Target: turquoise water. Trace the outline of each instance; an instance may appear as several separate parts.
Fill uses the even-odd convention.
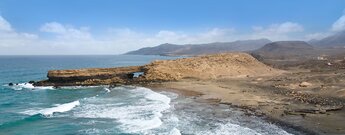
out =
[[[158,134],[169,135],[192,134],[222,134],[226,135],[231,134],[290,134],[281,128],[258,118],[246,116],[241,112],[225,106],[215,106],[200,102],[195,101],[195,99],[181,96],[170,92],[155,92],[147,88],[130,86],[118,87],[110,89],[105,86],[89,87],[64,87],[57,89],[50,87],[35,87],[25,83],[31,80],[37,80],[46,79],[46,74],[48,70],[57,69],[68,69],[94,67],[111,67],[137,65],[141,65],[157,59],[174,59],[177,57],[145,56],[116,55],[112,56],[0,56],[0,134],[9,135],[14,134],[25,135],[46,134],[50,135],[79,134]],[[19,85],[11,87],[7,85],[10,81]]]

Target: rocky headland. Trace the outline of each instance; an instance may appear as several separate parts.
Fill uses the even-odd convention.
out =
[[[303,61],[302,64],[289,64],[273,61],[275,63],[268,63],[266,59],[258,60],[246,53],[223,53],[170,60],[164,60],[154,61],[146,65],[138,66],[106,68],[98,68],[67,70],[53,70],[48,72],[47,80],[35,82],[34,85],[39,86],[81,86],[104,85],[116,86],[119,85],[136,85],[148,87],[154,90],[169,90],[183,95],[196,97],[194,98],[204,100],[216,105],[224,104],[232,107],[241,109],[249,115],[254,115],[265,118],[279,125],[303,131],[307,134],[345,134],[345,126],[343,122],[345,121],[345,94],[344,90],[345,78],[344,60],[334,59],[321,60]],[[268,64],[277,68],[275,68],[266,65]]]
[[[283,71],[272,68],[258,61],[250,55],[245,53],[224,53],[222,54],[217,54],[171,60],[161,60],[152,62],[146,65],[139,66],[108,68],[94,68],[86,69],[64,70],[52,70],[47,73],[48,80],[45,80],[37,82],[33,85],[40,86],[73,86],[77,85],[81,86],[102,85],[109,85],[136,84],[154,82],[175,81],[187,78],[204,79],[202,80],[212,79],[255,76],[268,75],[272,75],[282,73]],[[133,76],[137,73],[141,75]]]

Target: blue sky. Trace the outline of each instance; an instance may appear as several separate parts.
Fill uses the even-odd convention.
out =
[[[0,9],[0,54],[118,54],[141,47],[152,46],[167,42],[181,44],[194,43],[221,42],[247,39],[266,38],[273,40],[303,40],[318,39],[345,29],[345,19],[344,14],[345,0],[220,0],[152,0],[148,1],[140,0],[20,0],[0,0]],[[30,47],[41,48],[42,51],[38,51]]]

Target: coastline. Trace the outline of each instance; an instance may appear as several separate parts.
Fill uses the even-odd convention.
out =
[[[330,111],[326,113],[299,113],[293,114],[286,111],[302,108],[313,107],[315,104],[298,103],[287,98],[292,98],[269,90],[251,85],[248,78],[238,78],[236,79],[208,80],[185,79],[180,81],[170,82],[151,83],[143,86],[156,91],[169,91],[185,96],[194,98],[198,101],[204,102],[205,101],[214,105],[227,105],[232,108],[236,108],[242,111],[247,115],[254,115],[274,124],[277,125],[294,134],[345,134],[345,126],[342,121],[344,118],[344,109],[340,111]]]
[[[297,134],[345,134],[345,126],[342,121],[345,121],[345,109],[343,109],[345,104],[345,79],[345,70],[341,69],[329,70],[329,67],[324,67],[323,70],[314,70],[297,67],[285,70],[276,69],[266,65],[248,54],[242,53],[226,53],[222,54],[217,54],[172,60],[156,61],[150,63],[142,66],[109,68],[100,68],[68,70],[52,70],[48,72],[48,79],[33,83],[34,86],[53,86],[58,88],[62,86],[82,86],[105,85],[112,87],[124,85],[143,86],[158,91],[169,91],[215,105],[226,105],[230,107],[239,109],[247,115],[254,115],[262,118],[277,125],[302,132]],[[140,73],[142,74],[134,78],[134,73]],[[317,65],[314,63],[307,63],[311,65]]]

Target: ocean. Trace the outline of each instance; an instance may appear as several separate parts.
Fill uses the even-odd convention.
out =
[[[112,67],[142,65],[158,59],[175,59],[178,57],[152,56],[118,55],[105,55],[103,56],[0,56],[0,135],[7,135],[81,135],[87,134],[136,135],[146,134],[169,135],[255,135],[266,134],[285,135],[290,133],[278,126],[254,116],[248,116],[238,110],[225,105],[211,105],[205,102],[199,102],[191,97],[187,97],[166,91],[153,91],[145,87],[126,86],[111,88],[105,86],[83,87],[62,87],[58,89],[51,87],[34,87],[26,82],[33,80],[39,80],[46,79],[47,70],[60,69],[95,68],[96,67]],[[19,85],[13,86],[8,86],[10,82]]]

